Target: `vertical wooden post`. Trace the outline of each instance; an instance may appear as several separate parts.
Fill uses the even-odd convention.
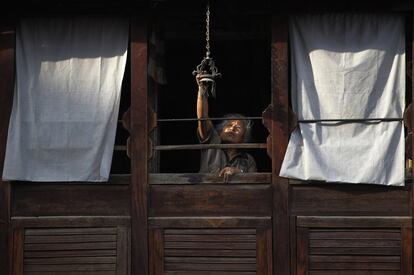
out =
[[[147,17],[142,14],[135,17],[131,20],[131,43],[130,47],[131,53],[131,177],[131,226],[132,242],[131,246],[132,266],[132,275],[144,275],[148,274],[148,262],[147,203],[148,184],[147,179],[147,156],[148,132],[147,125],[148,121],[147,106]]]
[[[290,257],[291,269],[290,271],[292,275],[296,275],[297,273],[297,263],[296,265],[297,259],[297,243],[296,236],[297,238],[297,233],[296,216],[291,216],[290,219]]]
[[[12,262],[11,267],[12,265],[12,270],[11,274],[14,275],[23,275],[24,269],[23,271],[24,263],[24,228],[20,227],[18,228],[13,228],[11,235],[12,237],[12,250],[11,254]]]
[[[405,226],[405,225],[401,228],[402,234],[402,255],[401,270],[402,274],[407,275],[412,275],[413,256],[412,251],[412,226]]]
[[[9,121],[12,104],[13,93],[14,89],[15,46],[15,26],[14,22],[8,22],[3,20],[0,24],[0,256],[0,275],[6,275],[10,274],[9,270],[10,255],[9,251],[10,237],[9,222],[10,224],[10,184],[1,180],[3,169]]]
[[[118,226],[117,229],[117,274],[122,275],[130,274],[129,273],[129,264],[130,266],[129,258],[128,253],[129,255],[129,249],[126,247],[129,245],[128,238],[129,231],[127,227],[123,226]]]
[[[308,258],[309,250],[308,252],[309,246],[309,237],[308,228],[304,227],[298,227],[297,230],[297,236],[296,236],[298,251],[297,249],[296,262],[293,264],[296,264],[296,269],[297,273],[294,275],[304,275],[308,274],[309,267]]]
[[[411,103],[413,107],[414,105],[414,82],[413,80],[414,72],[413,68],[414,64],[414,9],[412,8],[410,13],[410,17],[409,20],[411,21],[410,24],[411,33],[408,37],[412,40],[410,42],[411,46],[411,49],[409,49],[411,52],[411,78],[410,76],[411,83],[407,85],[411,85]],[[412,182],[414,178],[414,138],[412,138],[411,141],[411,159],[413,164],[411,174],[412,174],[411,179]],[[414,188],[412,183],[411,186],[411,209],[410,207],[411,212],[412,222],[414,221],[414,216],[413,218],[414,210],[413,212],[414,204]],[[413,268],[412,247],[414,247],[414,245],[412,237],[412,232],[411,235],[411,258],[409,259],[411,262],[411,268]],[[413,117],[411,119],[411,129],[413,129],[414,119],[414,112],[411,112]],[[411,230],[414,228],[414,225],[412,225]]]
[[[267,226],[265,227],[261,227],[257,228],[256,232],[257,237],[256,252],[256,260],[257,264],[256,275],[271,275],[273,271],[272,270],[272,261],[271,257],[272,253],[272,232],[271,227]]]
[[[159,228],[152,228],[149,233],[150,251],[149,267],[150,273],[152,275],[163,275],[164,273],[164,239],[163,235],[164,235],[163,229]]]
[[[289,85],[288,80],[288,15],[274,15],[272,19],[272,41],[271,50],[272,72],[272,116],[272,129],[271,134],[273,143],[272,146],[272,183],[274,188],[273,203],[273,217],[274,241],[273,245],[274,257],[274,274],[283,275],[290,275],[289,229],[288,198],[288,180],[280,177],[279,174],[289,139],[289,130],[288,112],[289,96],[288,89]]]

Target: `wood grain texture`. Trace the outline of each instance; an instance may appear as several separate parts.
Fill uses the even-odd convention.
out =
[[[117,247],[116,264],[117,274],[120,275],[128,275],[130,270],[130,244],[129,240],[130,232],[129,228],[125,226],[120,226],[118,227],[117,228]]]
[[[148,133],[149,137],[148,142],[149,149],[148,154],[149,161],[148,162],[148,173],[159,173],[160,169],[160,152],[156,150],[152,147],[160,144],[161,132],[157,120],[158,116],[159,94],[162,89],[161,85],[157,83],[153,78],[149,78],[148,85]],[[149,49],[149,56],[153,52],[151,44],[150,42]],[[155,20],[148,23],[156,25]]]
[[[257,228],[257,235],[256,258],[257,266],[256,274],[263,275],[273,275],[272,256],[273,256],[272,249],[272,231],[271,226],[267,228]]]
[[[10,113],[11,113],[13,93],[14,89],[14,72],[15,62],[14,58],[15,50],[15,25],[14,21],[3,18],[0,22],[0,105],[0,171],[2,175],[5,153]],[[3,182],[0,177],[0,255],[5,255],[0,258],[0,275],[6,275],[10,274],[9,267],[10,258],[9,260],[9,244],[10,234],[9,230],[10,210],[10,186],[8,182]]]
[[[348,274],[349,270],[355,271],[355,274],[412,274],[412,246],[411,217],[340,217],[297,217],[296,240],[297,260],[297,274]]]
[[[131,19],[130,33],[131,41],[130,47],[131,53],[131,172],[132,176],[131,183],[131,217],[132,247],[131,251],[132,261],[132,275],[144,275],[148,274],[148,251],[147,214],[148,208],[147,204],[148,200],[147,196],[148,190],[147,175],[148,145],[148,113],[147,100],[148,96],[147,85],[147,19],[145,14],[139,14]]]
[[[149,214],[151,217],[164,216],[193,216],[197,217],[202,216],[268,216],[272,215],[271,202],[271,185],[240,185],[236,186],[226,185],[179,185],[159,186],[153,185],[150,189],[150,209]]]
[[[165,252],[164,265],[166,274],[173,272],[178,272],[198,274],[201,272],[225,272],[239,274],[245,272],[255,272],[257,268],[257,233],[255,229],[238,229],[238,234],[232,229],[217,229],[213,228],[207,229],[184,229],[164,230],[164,241],[163,245]],[[251,256],[240,257],[241,252],[245,253],[249,251]],[[188,251],[194,252],[195,255],[190,255]],[[261,267],[261,270],[266,270],[266,267]],[[223,257],[223,253],[226,253],[227,257]],[[259,274],[267,274],[265,273],[256,273]]]
[[[403,274],[399,271],[386,270],[370,271],[369,272],[369,273],[365,270],[313,270],[306,274],[311,275],[368,275],[366,274],[373,275],[399,275]]]
[[[291,273],[293,274],[297,274],[297,265],[296,261],[297,257],[297,248],[298,244],[297,244],[296,217],[294,216],[290,216],[290,259]]]
[[[309,253],[308,228],[300,227],[301,228],[297,228],[296,233],[297,250],[296,260],[295,265],[296,263],[296,269],[297,275],[304,275],[308,274],[308,261]]]
[[[159,228],[154,228],[156,229],[151,229],[149,232],[149,271],[151,275],[163,275],[164,273],[164,232],[163,230]]]
[[[413,274],[413,245],[412,230],[412,226],[410,225],[408,226],[403,226],[402,229],[402,255],[401,268],[402,274],[411,275]]]
[[[414,9],[411,9],[411,11],[406,13],[406,37],[407,41],[406,44],[406,62],[407,76],[406,80],[408,83],[406,84],[407,88],[406,94],[407,93],[411,92],[411,98],[406,99],[412,102],[408,102],[406,108],[410,107],[410,112],[407,113],[412,115],[406,119],[411,123],[406,129],[407,133],[412,133],[414,125],[414,112],[412,111],[414,102],[414,83],[413,79],[414,73],[413,67],[414,55]],[[407,146],[410,148],[411,155],[405,157],[414,161],[414,139],[411,137],[411,144]],[[414,170],[414,165],[412,165],[411,174],[411,182],[413,182]],[[413,201],[414,199],[414,189],[411,184],[411,195]],[[412,214],[414,213],[414,209],[412,209]],[[414,204],[412,204],[412,208],[414,208]]]
[[[11,268],[11,274],[16,275],[23,275],[23,267],[24,235],[24,230],[21,228],[13,228],[12,233],[12,247],[11,252],[12,250],[11,257],[12,261]]]
[[[232,184],[266,184],[271,183],[271,173],[242,173],[236,174],[232,176],[228,183],[224,183],[222,178],[215,174],[192,173],[178,174],[164,173],[158,174],[149,174],[149,184],[152,185],[175,184],[194,184],[198,185],[203,184],[225,184],[223,185]]]
[[[230,228],[235,229],[255,228],[260,227],[266,227],[270,226],[271,221],[271,217],[231,217],[228,216],[224,217],[149,217],[148,221],[150,226],[153,228],[187,228],[185,229],[192,228],[202,229],[205,228],[226,229]]]
[[[326,228],[330,227],[337,228],[346,228],[363,227],[367,228],[388,227],[399,228],[403,226],[411,227],[412,219],[411,217],[375,217],[377,216],[370,217],[334,216],[330,217],[314,216],[297,216],[297,227],[321,227]]]
[[[128,275],[129,248],[128,236],[129,232],[127,226],[113,226],[111,227],[80,227],[36,228],[24,229],[20,227],[18,231],[24,231],[24,244],[19,253],[23,259],[23,267],[25,274],[29,272],[54,272],[57,274],[75,273],[76,272],[83,274],[89,272],[99,273],[112,271],[119,275]]]
[[[329,234],[334,230],[336,234],[338,229],[333,229],[329,228],[325,229],[318,228],[314,229],[311,228],[308,235],[309,247],[308,257],[309,261],[309,270],[367,270],[367,272],[378,270],[390,270],[401,271],[402,246],[401,239],[401,230],[398,228],[400,235],[398,239],[394,236],[379,238],[376,233],[385,233],[389,231],[395,233],[396,229],[383,228],[371,229],[371,236],[359,234],[366,232],[367,229],[354,228],[342,229],[345,234],[343,236]],[[315,229],[319,233],[317,234],[312,234]]]
[[[127,185],[121,185],[103,184],[99,185],[93,184],[49,184],[27,183],[19,183],[13,185],[13,199],[11,212],[13,216],[75,216],[79,215],[92,216],[105,216],[103,215],[113,216],[118,215],[123,216],[130,215],[130,187]]]
[[[288,201],[289,191],[288,180],[280,177],[279,174],[288,143],[289,137],[289,117],[288,113],[289,103],[289,95],[288,64],[289,60],[288,55],[288,19],[287,15],[273,15],[272,20],[271,56],[272,76],[272,110],[271,137],[273,142],[272,147],[272,183],[274,188],[273,197],[273,226],[274,230],[273,234],[274,238],[273,246],[274,256],[274,270],[275,274],[284,275],[290,274],[289,220],[288,209]]]
[[[359,216],[409,216],[411,211],[411,193],[405,188],[393,188],[381,186],[356,185],[326,184],[324,185],[291,185],[290,198],[290,210],[292,215],[316,215],[320,216],[324,215],[343,216],[350,216],[354,215]]]
[[[42,217],[12,217],[11,222],[14,227],[20,227],[24,228],[31,227],[41,227],[45,228],[52,227],[93,227],[100,226],[98,227],[115,226],[129,226],[131,221],[129,216],[44,216]]]
[[[268,146],[264,143],[239,143],[237,144],[196,144],[174,145],[158,145],[154,146],[154,149],[158,151],[168,150],[192,150],[213,149],[226,149],[230,148],[241,149],[251,148],[260,149],[264,149]]]
[[[409,16],[408,22],[409,21],[407,30],[405,30],[409,32],[408,36],[411,46],[408,50],[408,57],[410,57],[411,67],[411,75],[409,75],[409,79],[411,82],[410,89],[411,87],[411,104],[414,104],[414,83],[413,79],[414,73],[413,66],[414,62],[414,9],[411,9]],[[412,274],[413,271],[406,271],[407,268],[412,269],[413,265],[413,259],[412,255],[413,251],[412,250],[414,246],[412,236],[412,230],[414,226],[412,225],[410,230],[407,230],[405,227],[403,231],[404,241],[404,248],[409,250],[407,251],[403,251],[403,253],[411,254],[410,262],[403,262],[402,269],[404,272],[408,272],[408,274]],[[414,189],[411,183],[411,216],[414,216]],[[414,161],[414,140],[412,137],[411,142],[411,160]],[[414,129],[414,112],[412,112],[411,123],[411,129]],[[414,182],[414,164],[411,171],[411,181]],[[407,245],[411,246],[408,249]]]
[[[59,271],[58,275],[80,275],[78,274],[87,275],[95,275],[98,273],[95,271],[81,271],[81,273],[78,271]],[[25,271],[24,274],[27,275],[56,275],[56,271]],[[118,275],[116,271],[101,271],[103,270],[99,271],[99,275]]]
[[[200,271],[200,270],[196,272],[192,271],[169,271],[164,274],[167,275],[236,275],[234,274],[241,275],[256,275],[256,272],[254,271],[245,272],[241,271]]]
[[[2,182],[0,179],[0,255],[5,255],[4,257],[0,257],[0,275],[8,275],[10,271],[9,270],[11,262],[10,251],[11,247],[10,242],[11,244],[10,220],[10,199],[11,197],[10,184],[6,182]]]

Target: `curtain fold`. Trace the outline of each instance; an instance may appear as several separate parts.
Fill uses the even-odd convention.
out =
[[[13,106],[9,128],[3,176],[3,180],[49,181],[106,181],[109,176],[118,117],[121,86],[125,68],[128,44],[128,21],[117,18],[29,18],[22,20],[17,32],[16,51],[16,82]]]
[[[325,14],[321,15],[305,15],[292,18],[290,22],[291,66],[292,85],[291,92],[292,107],[300,120],[339,119],[402,118],[405,104],[405,40],[404,17],[396,15],[340,14]],[[360,183],[369,183],[387,185],[404,185],[404,127],[401,121],[371,121],[350,123],[338,122],[299,123],[299,127],[292,133],[279,176],[306,180],[315,180],[333,182]]]

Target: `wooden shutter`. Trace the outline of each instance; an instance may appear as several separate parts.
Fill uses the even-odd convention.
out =
[[[234,274],[242,275],[265,274],[272,274],[272,247],[272,240],[270,224],[270,220],[259,220],[260,226],[240,226],[240,223],[251,224],[257,220],[220,218],[191,218],[182,223],[182,220],[174,218],[151,219],[152,227],[149,234],[150,264],[150,275],[203,275],[207,274],[211,275]],[[186,224],[197,225],[192,228]],[[158,227],[162,224],[167,225]]]
[[[176,230],[172,229],[168,229],[164,231],[164,252],[165,274],[176,274],[197,273],[202,274],[208,272],[236,272],[239,274],[256,274],[256,229],[180,229]]]
[[[89,227],[85,228],[27,228],[24,230],[23,255],[23,274],[40,274],[44,275],[51,274],[55,275],[64,274],[91,274],[112,275],[127,274],[128,256],[128,230],[124,227]]]
[[[296,238],[297,243],[296,250],[297,274],[322,275],[328,274],[333,275],[357,275],[361,274],[382,275],[411,274],[411,257],[412,253],[411,234],[411,217],[406,217],[297,217]]]

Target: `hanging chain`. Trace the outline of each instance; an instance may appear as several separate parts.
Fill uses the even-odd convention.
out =
[[[209,58],[210,56],[210,2],[211,1],[207,0],[206,18],[206,58]]]
[[[197,75],[197,77],[200,77],[200,82],[210,82],[211,84],[209,89],[210,91],[206,93],[206,97],[210,94],[215,98],[215,78],[221,77],[221,73],[219,73],[217,68],[213,60],[210,56],[211,52],[210,51],[210,0],[207,0],[206,15],[206,55],[199,65],[197,66],[196,70],[193,71],[193,75]]]

